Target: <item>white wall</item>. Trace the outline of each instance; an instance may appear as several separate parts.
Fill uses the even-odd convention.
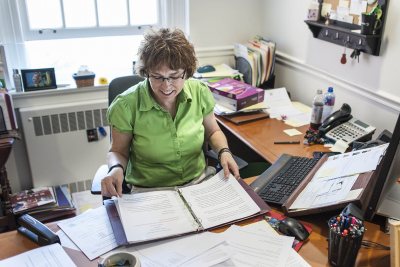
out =
[[[232,47],[234,43],[242,43],[256,35],[261,33],[263,27],[262,22],[263,12],[262,8],[263,0],[197,0],[189,1],[189,30],[190,40],[195,46],[200,65],[209,64],[215,64],[223,62],[227,63],[233,66],[234,62]]]
[[[398,75],[398,61],[400,57],[400,31],[396,19],[399,15],[400,1],[390,1],[384,33],[380,56],[373,56],[365,54],[361,54],[359,63],[349,57],[352,50],[346,50],[348,63],[344,65],[340,64],[340,59],[344,51],[344,47],[322,41],[313,37],[304,21],[309,0],[281,0],[279,1],[264,1],[262,22],[263,26],[262,34],[276,41],[278,50],[278,64],[276,72],[277,78],[277,86],[285,86],[291,92],[295,99],[310,105],[312,98],[318,88],[326,89],[330,85],[334,86],[337,97],[336,109],[345,102],[351,105],[355,116],[377,127],[379,132],[385,128],[392,130],[400,108],[400,94],[396,79]]]

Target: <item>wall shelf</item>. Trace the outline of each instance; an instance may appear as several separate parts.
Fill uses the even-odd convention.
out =
[[[382,17],[380,18],[382,25],[376,34],[366,35],[360,33],[361,27],[360,25],[334,20],[329,20],[329,24],[325,23],[326,19],[320,16],[319,17],[318,21],[306,20],[305,21],[313,35],[313,37],[345,47],[352,49],[356,49],[362,52],[376,56],[379,56],[383,31],[385,23],[386,14],[387,12],[388,0],[378,0],[378,3],[382,10]],[[321,12],[321,5],[325,1],[319,0],[320,5],[319,12]]]
[[[305,22],[308,26],[312,33],[314,38],[316,38],[352,49],[357,49],[364,53],[371,54],[377,56],[379,55],[381,40],[381,35],[377,34],[373,35],[365,35],[352,31],[355,30],[359,30],[361,26],[357,25],[338,21],[334,21],[328,25],[321,21],[312,21],[306,20]]]

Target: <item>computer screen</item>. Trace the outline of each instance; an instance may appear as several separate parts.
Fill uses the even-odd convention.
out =
[[[390,143],[384,156],[374,174],[376,177],[376,182],[372,192],[368,208],[365,213],[365,218],[370,221],[376,213],[383,216],[397,219],[400,219],[400,145],[400,115],[399,115],[391,137]]]

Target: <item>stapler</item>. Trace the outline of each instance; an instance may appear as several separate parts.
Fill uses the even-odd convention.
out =
[[[21,216],[18,220],[20,227],[16,230],[20,233],[24,235],[33,241],[41,246],[48,245],[55,243],[60,243],[60,240],[58,236],[46,226],[42,223],[31,216],[27,214]]]

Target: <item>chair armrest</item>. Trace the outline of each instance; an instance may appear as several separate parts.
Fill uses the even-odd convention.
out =
[[[101,194],[101,180],[107,175],[108,171],[108,167],[105,163],[104,165],[101,165],[96,172],[96,173],[92,181],[91,192],[93,194]]]

